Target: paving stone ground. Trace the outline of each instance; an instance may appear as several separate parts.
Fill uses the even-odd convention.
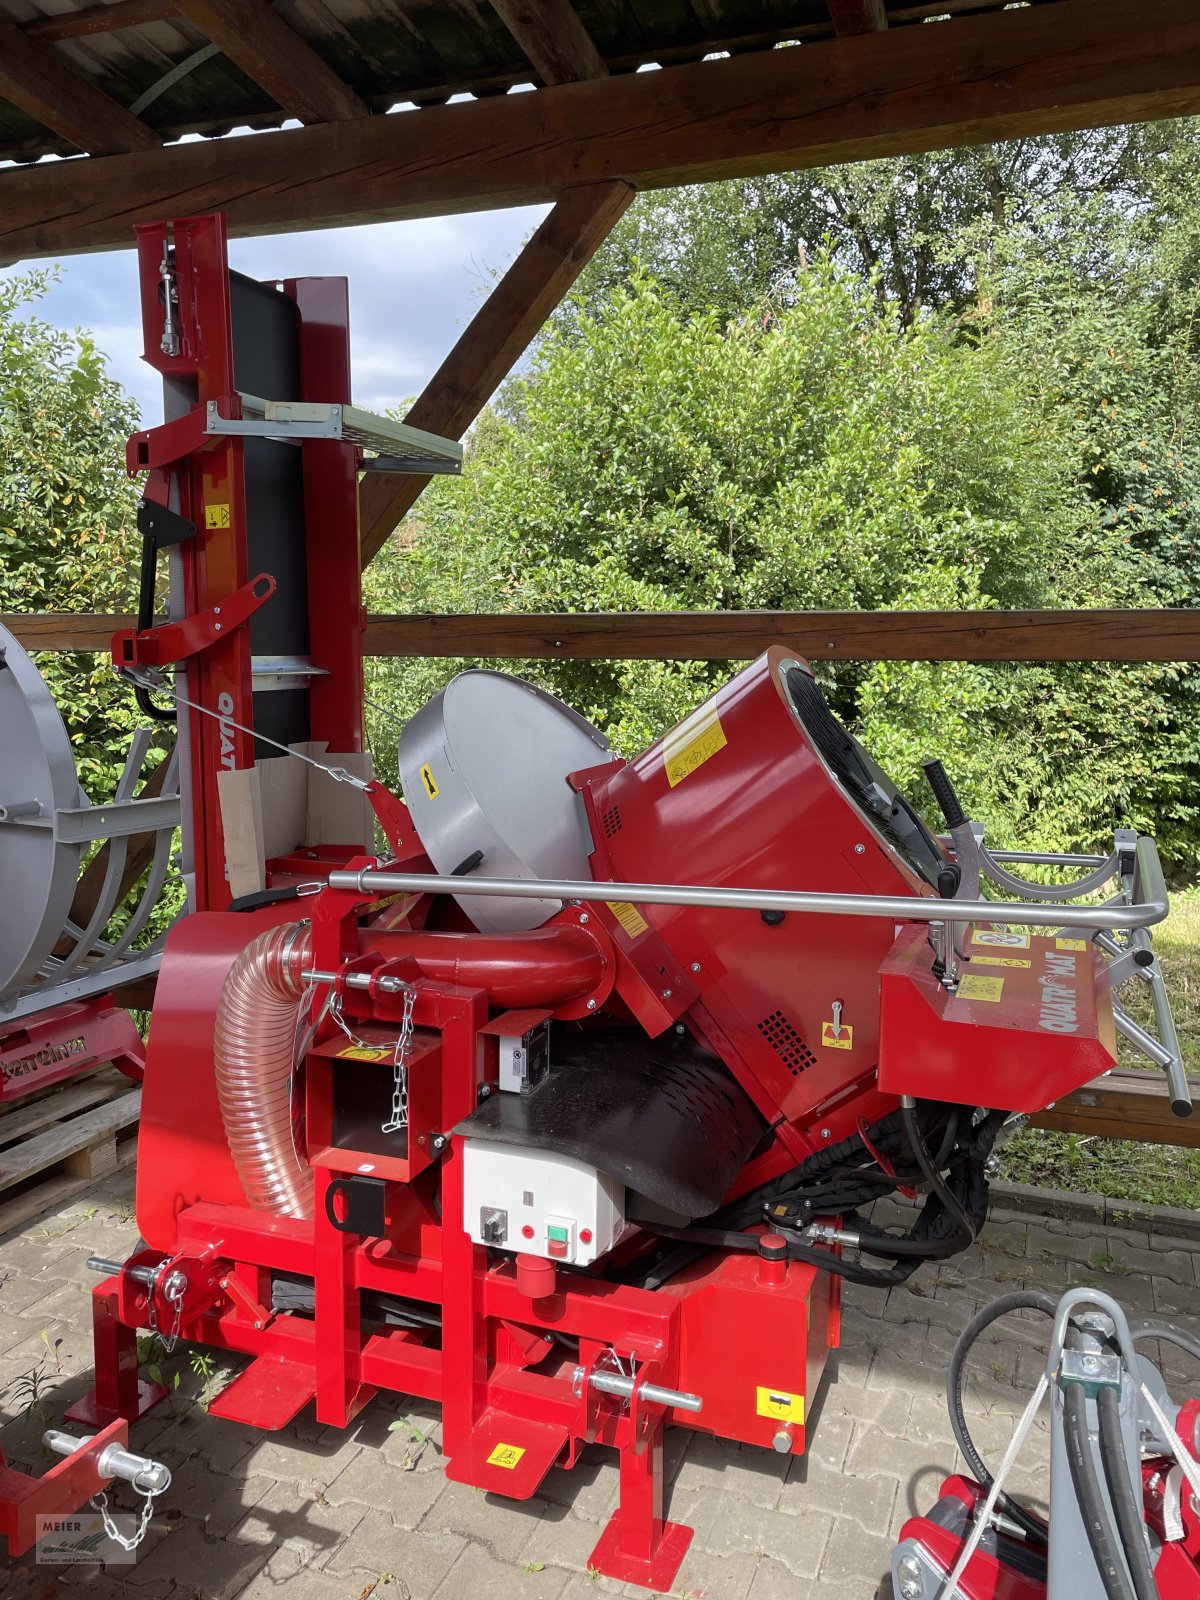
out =
[[[442,1474],[438,1408],[394,1396],[373,1401],[346,1432],[320,1426],[308,1411],[283,1432],[265,1436],[207,1415],[203,1402],[221,1373],[204,1371],[200,1353],[182,1349],[161,1368],[174,1389],[170,1402],[134,1426],[132,1446],[167,1461],[175,1476],[133,1565],[72,1567],[58,1577],[64,1600],[506,1600],[589,1600],[612,1593],[645,1594],[589,1574],[588,1557],[618,1496],[615,1457],[596,1449],[573,1472],[552,1471],[535,1499],[516,1505],[447,1481]],[[671,1592],[690,1600],[887,1600],[889,1551],[906,1517],[931,1505],[943,1477],[959,1466],[942,1395],[945,1366],[956,1336],[979,1307],[1007,1290],[1032,1285],[1057,1293],[1084,1281],[1109,1290],[1135,1315],[1155,1313],[1200,1320],[1193,1246],[1133,1230],[997,1211],[972,1250],[887,1292],[847,1289],[842,1348],[816,1405],[807,1456],[790,1459],[676,1430],[668,1438],[669,1515],[696,1528],[692,1548]],[[87,1255],[121,1256],[137,1239],[129,1174],[100,1183],[68,1206],[0,1240],[0,1447],[13,1465],[42,1473],[41,1434],[91,1382]],[[1011,1318],[978,1346],[970,1390],[971,1428],[987,1460],[998,1463],[1044,1359],[1045,1323]],[[1014,1481],[1030,1500],[1045,1502],[1048,1445],[1041,1418]],[[1163,1366],[1176,1399],[1198,1389],[1200,1376],[1180,1358]],[[0,1597],[18,1582],[0,1556]],[[117,1509],[133,1506],[122,1490]]]

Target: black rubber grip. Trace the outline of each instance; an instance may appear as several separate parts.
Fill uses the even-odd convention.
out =
[[[932,759],[923,762],[923,769],[948,828],[953,829],[965,823],[967,819],[959,801],[955,790],[940,760]]]

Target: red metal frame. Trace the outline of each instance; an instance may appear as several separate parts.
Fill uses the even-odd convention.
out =
[[[1194,1600],[1200,1592],[1200,1510],[1185,1484],[1177,1506],[1184,1537],[1167,1539],[1163,1519],[1163,1486],[1174,1462],[1161,1458],[1142,1461],[1142,1475],[1145,1518],[1162,1543],[1153,1573],[1160,1600]],[[1005,1559],[1007,1551],[1019,1551],[1020,1543],[999,1535],[995,1554],[981,1547],[971,1556],[958,1586],[964,1600],[1046,1600],[1046,1582],[1023,1571],[1014,1561]],[[911,1540],[920,1545],[948,1576],[954,1569],[966,1539],[929,1515],[910,1518],[900,1529],[900,1543]],[[971,1479],[955,1475],[943,1481],[939,1499],[960,1501],[972,1513],[986,1499],[985,1491]],[[1181,1437],[1195,1453],[1193,1444],[1197,1401],[1189,1401],[1181,1408],[1178,1429]]]
[[[115,1006],[111,994],[62,1004],[29,1018],[0,1037],[0,1105],[75,1076],[99,1064],[110,1062],[135,1082],[142,1079],[145,1056],[144,1044],[129,1014]]]
[[[242,624],[216,638],[213,620],[248,583],[241,441],[202,434],[204,404],[235,405],[224,227],[220,218],[191,218],[138,231],[148,360],[197,396],[189,414],[132,441],[130,468],[151,467],[147,493],[196,523],[198,536],[183,547],[185,618],[127,646],[162,656],[198,644],[184,659],[189,695],[227,721],[192,715],[191,795],[198,910],[170,933],[157,989],[139,1139],[137,1217],[145,1248],[93,1294],[97,1387],[74,1412],[91,1420],[134,1419],[159,1398],[136,1374],[136,1329],[176,1325],[163,1285],[183,1279],[177,1326],[183,1337],[254,1358],[210,1410],[261,1428],[279,1428],[311,1400],[321,1422],[343,1427],[379,1389],[440,1401],[450,1477],[514,1498],[529,1498],[553,1464],[572,1465],[589,1441],[618,1451],[621,1499],[591,1558],[604,1575],[669,1589],[691,1534],[663,1517],[662,1439],[668,1423],[801,1454],[812,1400],[840,1331],[839,1280],[811,1263],[714,1251],[655,1291],[620,1280],[658,1241],[636,1230],[619,1241],[605,1277],[477,1247],[464,1226],[462,1121],[496,1085],[496,1029],[510,1013],[536,1011],[564,1024],[609,1014],[655,1035],[680,1024],[720,1057],[762,1116],[767,1135],[732,1189],[740,1195],[893,1109],[906,1084],[876,1081],[891,1044],[879,992],[898,934],[891,920],[728,915],[697,907],[627,907],[619,900],[621,882],[672,881],[920,896],[935,893],[863,819],[800,729],[782,681],[786,653],[773,649],[639,759],[574,775],[596,843],[592,875],[614,885],[612,904],[568,906],[532,935],[480,936],[446,899],[331,891],[229,915],[216,787],[219,769],[251,763],[250,739],[227,722],[252,723],[249,630]],[[229,970],[258,933],[304,918],[310,970],[308,1055],[296,1072],[292,1127],[313,1171],[312,1221],[248,1210],[222,1122],[213,1062],[214,1020]],[[328,674],[311,689],[312,737],[349,751],[361,748],[361,612],[353,446],[311,440],[303,446],[311,659]],[[301,315],[301,399],[349,399],[345,284],[297,279],[284,285]],[[386,1144],[371,1099],[387,1100],[403,1001],[380,980],[401,976],[415,993],[407,1136]],[[281,886],[375,864],[326,842],[269,864],[269,882]],[[376,782],[368,792],[398,862],[420,871],[429,865],[404,806]],[[1050,1032],[1025,1044],[1028,1069],[1083,1081],[1095,1069],[1071,1040]],[[174,240],[180,353],[163,357],[159,270],[168,236]],[[440,1310],[440,1329],[427,1321],[364,1331],[365,1294]],[[272,1311],[272,1273],[313,1282],[313,1314]],[[346,1232],[342,1202],[363,1177],[375,1236]],[[625,1401],[592,1388],[588,1376],[616,1363],[635,1385]],[[646,1396],[649,1383],[703,1396],[699,1415]],[[359,1043],[349,1046],[325,1008],[333,991]],[[138,1264],[159,1269],[151,1289],[130,1275]]]
[[[126,1446],[128,1442],[128,1423],[123,1419],[118,1419],[99,1431],[70,1455],[57,1462],[38,1479],[8,1466],[0,1451],[0,1533],[7,1541],[9,1558],[16,1559],[33,1547],[39,1537],[38,1522],[47,1517],[61,1519],[71,1516],[113,1480],[100,1475],[97,1469],[98,1459],[110,1445]]]
[[[243,437],[205,433],[206,408],[211,401],[226,418],[240,416],[234,370],[230,282],[224,217],[217,213],[137,227],[145,360],[189,398],[183,415],[131,437],[126,454],[129,475],[147,474],[143,494],[195,523],[197,535],[181,546],[183,615],[153,630],[118,634],[113,641],[115,663],[180,664],[187,697],[204,709],[186,711],[191,755],[189,836],[195,872],[195,910],[224,909],[229,902],[217,774],[253,765],[252,668],[248,619],[274,593],[273,577],[248,571]],[[310,737],[338,751],[362,750],[362,610],[358,554],[357,479],[359,452],[353,444],[309,439],[302,443],[310,630],[309,658],[318,670],[310,691]],[[282,286],[299,311],[300,395],[267,398],[348,403],[350,398],[348,294],[344,279],[294,279]],[[178,352],[163,352],[163,260],[166,247],[173,249]]]

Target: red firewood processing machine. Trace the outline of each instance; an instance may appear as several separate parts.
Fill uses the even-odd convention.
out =
[[[160,1397],[137,1373],[135,1337],[144,1328],[253,1358],[209,1409],[257,1428],[279,1429],[311,1401],[321,1422],[344,1426],[382,1389],[439,1401],[449,1477],[518,1500],[595,1441],[618,1452],[621,1498],[591,1557],[601,1574],[668,1589],[692,1532],[663,1518],[663,1436],[671,1423],[791,1455],[805,1451],[809,1407],[838,1334],[842,1282],[885,1288],[968,1245],[986,1215],[989,1160],[1007,1125],[1107,1070],[1120,1027],[1165,1067],[1181,1115],[1188,1099],[1148,929],[1168,912],[1154,840],[1120,832],[1109,858],[989,852],[936,763],[929,770],[948,830],[937,836],[829,710],[805,661],[773,647],[636,760],[620,759],[591,725],[541,690],[497,671],[464,672],[402,729],[398,761],[406,805],[343,756],[362,752],[362,616],[356,503],[359,471],[456,471],[459,447],[358,411],[350,404],[346,288],[341,279],[255,284],[228,269],[222,218],[208,215],[138,230],[147,359],[164,374],[168,421],[131,439],[128,466],[145,479],[146,593],[139,627],[115,638],[114,661],[155,714],[178,716],[189,914],[168,936],[148,1044],[136,1188],[142,1246],[95,1287],[96,1387],[74,1414],[94,1426],[137,1417]],[[267,860],[256,893],[230,895],[231,774],[295,763],[291,748],[373,807],[384,849],[347,835],[316,839]],[[898,1188],[924,1192],[907,1233],[886,1232],[857,1209]],[[1159,1008],[1156,1040],[1113,1005],[1116,984],[1141,975]],[[1084,869],[1068,886],[1047,887],[1009,873],[1012,862]],[[154,548],[171,550],[169,620],[153,618]]]

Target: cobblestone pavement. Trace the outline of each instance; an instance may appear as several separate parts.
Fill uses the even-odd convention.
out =
[[[59,1578],[65,1600],[270,1600],[491,1600],[593,1600],[622,1586],[587,1573],[589,1554],[617,1497],[615,1457],[596,1450],[572,1472],[553,1471],[535,1499],[517,1505],[444,1480],[437,1408],[392,1397],[374,1401],[346,1432],[320,1426],[308,1411],[280,1434],[263,1435],[206,1415],[204,1389],[220,1380],[193,1368],[194,1353],[182,1350],[162,1367],[168,1384],[180,1379],[169,1403],[135,1425],[132,1445],[167,1461],[175,1477],[133,1566],[69,1568]],[[942,1395],[944,1368],[955,1338],[977,1307],[1020,1285],[1055,1291],[1086,1281],[1113,1292],[1131,1312],[1200,1317],[1193,1247],[1126,1230],[997,1212],[971,1251],[888,1292],[849,1289],[840,1356],[817,1404],[808,1456],[791,1459],[675,1430],[668,1438],[669,1514],[697,1531],[672,1593],[693,1600],[870,1600],[889,1596],[888,1551],[907,1516],[930,1505],[956,1460]],[[121,1256],[136,1241],[131,1177],[122,1174],[0,1242],[0,1444],[12,1464],[44,1472],[39,1435],[90,1382],[87,1255]],[[969,1410],[973,1432],[986,1458],[998,1462],[1044,1357],[1045,1324],[1016,1317],[977,1349]],[[1047,1444],[1043,1423],[1028,1444],[1016,1485],[1035,1501],[1045,1497]],[[1197,1386],[1197,1374],[1168,1360],[1165,1370],[1176,1399]],[[0,1568],[0,1596],[16,1587]]]

